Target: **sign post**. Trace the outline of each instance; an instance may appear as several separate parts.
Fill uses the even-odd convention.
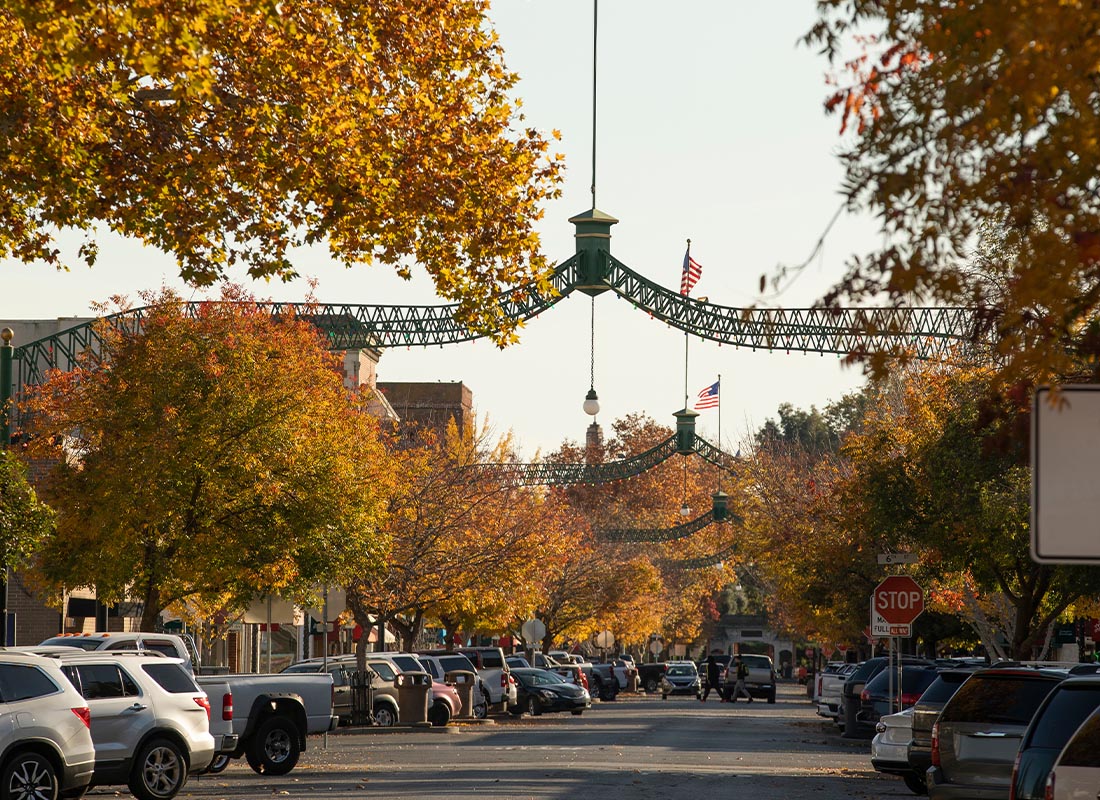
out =
[[[871,597],[871,630],[876,635],[884,634],[890,637],[890,674],[893,675],[894,648],[894,638],[910,638],[912,622],[924,611],[924,595],[923,590],[911,576],[888,576],[874,590]],[[900,656],[897,660],[898,679],[897,684],[897,698],[901,697],[901,661]],[[889,693],[892,701],[894,696],[894,684],[891,676]]]

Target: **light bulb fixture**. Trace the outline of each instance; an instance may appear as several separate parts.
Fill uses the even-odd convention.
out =
[[[691,515],[691,510],[685,501],[680,508],[680,516],[685,518]]]
[[[590,388],[586,395],[583,405],[583,409],[586,414],[595,417],[598,413],[600,409],[597,394],[594,388]]]

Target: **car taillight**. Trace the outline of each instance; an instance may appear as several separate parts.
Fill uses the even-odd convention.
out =
[[[1044,796],[1044,800],[1054,800],[1055,780],[1055,774],[1052,770],[1048,775],[1045,786]]]
[[[920,696],[920,693],[902,693],[900,698],[903,707],[908,707],[914,705],[918,700]]]
[[[871,696],[868,690],[865,689],[861,692],[860,697],[861,701],[871,701]]]
[[[938,722],[933,725],[931,743],[931,762],[933,766],[940,767],[939,725]]]
[[[72,712],[90,729],[90,709],[86,706],[82,707],[77,707],[71,708]]]
[[[1021,756],[1020,750],[1018,750],[1013,763],[1009,791],[1009,800],[1016,800],[1016,784]]]
[[[211,711],[211,706],[208,697],[204,695],[205,696],[193,697],[194,703],[205,710],[209,722]]]
[[[233,697],[231,692],[223,693],[222,704],[222,719],[226,721],[231,721],[233,718]]]
[[[502,672],[501,675],[501,687],[506,688],[508,684],[508,680],[510,676],[508,673]]]
[[[820,696],[822,692],[822,686],[823,680],[822,676],[818,676],[816,684],[815,695]]]

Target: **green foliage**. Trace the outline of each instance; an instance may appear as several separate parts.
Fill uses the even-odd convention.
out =
[[[31,576],[53,594],[91,584],[108,603],[130,598],[144,603],[143,628],[149,629],[162,609],[173,603],[212,610],[241,608],[257,593],[301,597],[323,582],[338,583],[377,565],[384,542],[377,532],[384,511],[378,496],[390,477],[373,421],[343,386],[340,366],[309,323],[289,317],[275,318],[230,287],[221,302],[205,304],[196,318],[185,317],[180,299],[167,292],[155,298],[140,333],[104,328],[102,352],[85,355],[76,371],[51,375],[29,400],[32,455],[58,459],[42,491],[59,511],[57,528],[35,562]]]
[[[23,566],[37,550],[43,541],[53,530],[54,515],[52,510],[38,500],[35,490],[28,484],[26,467],[17,455],[11,451],[0,449],[0,569],[15,569]]]

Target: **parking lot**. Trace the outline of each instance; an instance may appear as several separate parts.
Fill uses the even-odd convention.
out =
[[[265,798],[287,796],[341,798],[573,798],[696,798],[751,795],[757,800],[812,796],[821,800],[860,797],[912,797],[900,781],[876,774],[870,767],[867,742],[844,741],[815,715],[802,686],[784,685],[776,704],[722,704],[713,698],[705,705],[691,698],[621,695],[618,701],[598,704],[580,718],[564,714],[498,719],[487,725],[460,724],[441,729],[346,732],[329,735],[326,747],[320,737],[313,738],[297,769],[282,779],[256,775],[244,763],[235,763],[221,775],[192,779],[179,797],[212,798]],[[91,795],[115,794],[115,787],[92,790]]]

